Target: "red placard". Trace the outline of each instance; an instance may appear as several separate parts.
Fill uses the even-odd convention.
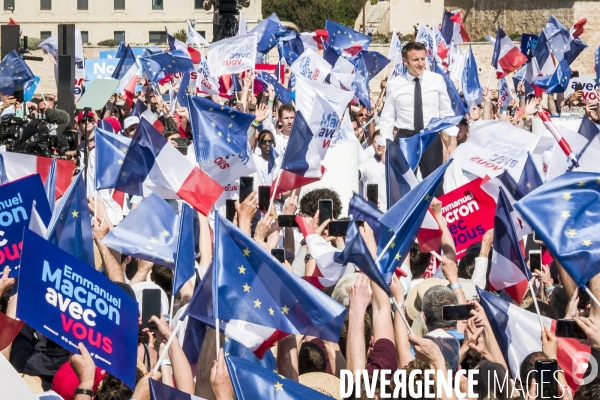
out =
[[[467,249],[470,245],[481,241],[486,231],[493,228],[496,205],[495,201],[486,193],[480,187],[483,178],[478,178],[450,192],[439,197],[439,199],[442,203],[442,214],[447,224],[455,244],[457,260],[464,256]]]
[[[279,65],[279,83],[284,84],[285,80],[285,65],[281,64],[256,64],[255,69],[255,74],[258,74],[258,72],[263,71],[271,74],[275,76]],[[254,93],[255,95],[263,91],[266,91],[266,88],[260,80],[254,79]]]

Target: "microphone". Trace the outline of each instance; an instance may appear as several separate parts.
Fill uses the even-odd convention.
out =
[[[45,109],[44,113],[47,123],[58,125],[67,125],[70,121],[70,117],[68,113],[62,110],[58,109]]]

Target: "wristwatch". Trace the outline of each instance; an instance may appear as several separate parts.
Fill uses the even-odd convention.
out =
[[[93,398],[94,393],[92,390],[81,388],[79,388],[79,387],[75,389],[74,396],[75,397],[80,394],[87,395],[91,397],[89,398]]]

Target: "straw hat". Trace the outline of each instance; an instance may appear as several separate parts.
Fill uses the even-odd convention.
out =
[[[415,320],[419,313],[422,311],[421,306],[423,297],[426,291],[430,288],[436,286],[448,286],[450,281],[436,278],[429,278],[424,280],[416,286],[411,289],[408,294],[405,302],[406,306],[406,311],[411,320]]]
[[[44,390],[40,382],[41,382],[39,377],[29,376],[31,375],[22,374],[22,378],[26,383],[31,390],[36,394],[40,394],[44,393]]]
[[[340,391],[340,379],[333,375],[321,372],[314,372],[310,373],[306,373],[299,376],[299,383],[311,388],[319,392],[337,399],[341,400]]]

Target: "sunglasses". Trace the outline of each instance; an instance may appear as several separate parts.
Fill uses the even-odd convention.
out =
[[[261,145],[274,143],[274,140],[264,139],[266,140],[262,140],[260,143]]]
[[[364,117],[368,115],[364,113],[363,113],[359,113],[358,116],[360,117]]]

